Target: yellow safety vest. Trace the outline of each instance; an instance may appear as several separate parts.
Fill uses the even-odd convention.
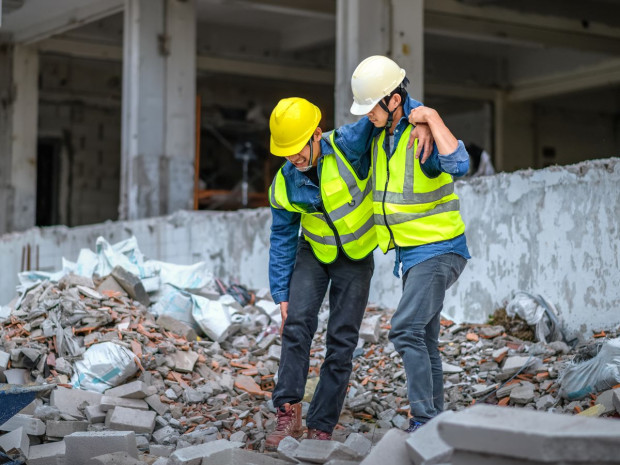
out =
[[[420,245],[452,239],[464,233],[465,229],[459,210],[459,198],[454,192],[454,183],[451,175],[443,172],[435,178],[428,178],[421,169],[420,161],[414,155],[418,142],[416,138],[413,149],[406,149],[412,127],[410,124],[402,135],[394,153],[388,162],[383,145],[385,131],[375,138],[372,151],[373,199],[374,215],[379,245],[384,254],[396,245],[403,247]]]
[[[373,218],[372,186],[370,171],[366,179],[360,180],[346,158],[334,143],[333,132],[324,135],[324,139],[330,143],[336,153],[323,155],[320,182],[320,190],[324,212],[306,212],[299,206],[288,201],[287,184],[280,168],[269,190],[270,202],[273,208],[302,213],[301,224],[302,233],[311,246],[314,254],[319,261],[326,264],[332,263],[337,258],[339,245],[349,259],[362,260],[377,247],[377,239]]]

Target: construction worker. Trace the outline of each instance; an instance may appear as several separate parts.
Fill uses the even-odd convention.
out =
[[[459,211],[459,200],[454,191],[453,177],[462,176],[468,172],[469,157],[462,141],[456,139],[435,110],[422,106],[414,107],[406,89],[407,81],[405,71],[389,58],[382,56],[371,56],[360,63],[352,75],[351,82],[354,99],[350,112],[357,115],[366,115],[374,125],[383,130],[374,138],[372,147],[373,197],[374,215],[379,246],[384,253],[395,248],[395,263],[394,274],[398,277],[402,271],[403,294],[392,319],[389,337],[402,358],[408,382],[408,397],[411,417],[408,432],[412,432],[443,411],[443,381],[442,364],[438,347],[440,316],[446,291],[458,278],[470,257],[465,236],[465,227]],[[407,145],[410,133],[420,123],[429,125],[434,140],[433,151],[424,153],[419,159]]]
[[[273,154],[288,160],[277,173],[269,190],[272,218],[269,271],[270,287],[275,302],[280,304],[282,319],[282,348],[277,382],[272,399],[277,412],[277,427],[266,439],[266,449],[274,450],[285,436],[299,438],[303,435],[301,401],[304,396],[312,338],[317,328],[319,311],[329,285],[329,316],[326,339],[327,348],[318,383],[306,417],[307,438],[329,440],[339,418],[352,369],[352,355],[358,341],[359,330],[368,299],[370,282],[374,270],[373,251],[377,244],[373,215],[370,168],[370,150],[374,126],[367,118],[325,134],[320,127],[321,113],[319,108],[303,98],[286,98],[278,103],[270,117],[270,149]]]

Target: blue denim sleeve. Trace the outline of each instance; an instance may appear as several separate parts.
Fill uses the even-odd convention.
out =
[[[366,116],[358,121],[341,127],[335,130],[334,140],[339,149],[341,150],[351,165],[361,179],[365,179],[368,175],[370,167],[370,157],[372,141],[375,127]]]
[[[465,148],[464,143],[459,139],[457,148],[450,154],[440,156],[436,145],[434,145],[434,149],[431,155],[421,167],[423,171],[429,178],[433,178],[444,172],[450,174],[455,177],[459,177],[463,176],[468,172],[469,166],[469,155]]]
[[[295,263],[300,223],[301,214],[271,207],[272,217],[269,258],[269,273],[270,291],[275,303],[279,303],[283,301],[288,301],[289,297],[289,284]]]

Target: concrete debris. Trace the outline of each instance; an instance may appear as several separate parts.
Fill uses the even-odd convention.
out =
[[[496,404],[513,407],[499,412],[524,412],[523,422],[534,417],[548,428],[549,437],[563,441],[561,419],[593,422],[620,415],[620,385],[576,400],[560,397],[561,373],[577,354],[584,358],[595,357],[601,338],[586,341],[573,348],[560,340],[547,344],[521,340],[500,324],[456,324],[443,318],[439,343],[442,356],[446,412],[411,435],[402,432],[409,425],[406,376],[400,357],[387,338],[391,311],[369,306],[353,361],[353,371],[341,418],[331,441],[286,438],[275,453],[264,452],[265,437],[277,425],[271,397],[280,360],[279,309],[266,291],[239,293],[222,295],[208,287],[186,295],[190,303],[199,298],[226,309],[227,321],[218,323],[213,340],[204,337],[203,325],[210,319],[204,316],[199,326],[167,312],[178,298],[148,306],[151,298],[137,277],[117,268],[109,276],[88,278],[68,274],[58,283],[46,281],[31,286],[0,326],[0,373],[20,369],[28,382],[57,384],[52,393],[0,426],[0,446],[28,458],[28,462],[37,465],[50,463],[83,464],[143,463],[163,465],[208,463],[271,464],[299,463],[428,465],[477,459],[484,449],[508,457],[514,453],[511,442],[531,451],[515,425],[510,427],[504,442],[486,440],[498,410],[477,410],[479,404]],[[99,385],[99,393],[76,388],[85,374],[75,368],[90,348],[105,343],[120,347],[137,372],[115,385]],[[309,378],[302,407],[305,414],[318,381],[326,349],[326,328],[329,311],[326,303],[321,312],[310,358]],[[480,424],[466,437],[480,449],[465,449],[454,430],[470,422]],[[597,444],[597,450],[608,450],[603,429],[577,429]],[[543,461],[533,452],[523,460]],[[618,336],[614,331],[599,332],[610,338]],[[617,420],[607,419],[605,424],[620,425]],[[581,415],[552,416],[550,412]],[[517,423],[500,415],[509,426]],[[94,375],[90,385],[100,383]],[[584,463],[594,456],[583,455]]]

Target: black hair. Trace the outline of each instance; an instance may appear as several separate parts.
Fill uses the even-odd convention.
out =
[[[406,88],[409,83],[409,79],[405,77],[401,83],[388,95],[383,99],[386,104],[389,102],[393,95],[397,94],[401,97],[401,101],[399,106],[403,106],[408,94]]]

